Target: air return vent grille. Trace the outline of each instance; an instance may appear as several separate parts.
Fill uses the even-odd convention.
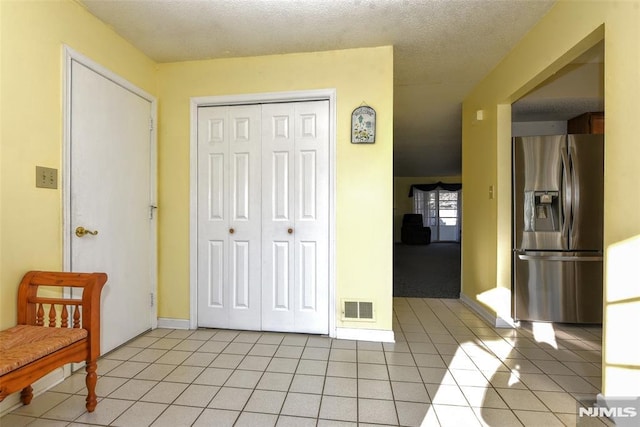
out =
[[[373,303],[369,301],[344,301],[343,312],[343,320],[360,320],[369,321],[374,320]]]

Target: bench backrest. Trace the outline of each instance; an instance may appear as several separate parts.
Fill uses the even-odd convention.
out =
[[[42,271],[29,271],[22,279],[18,293],[18,324],[51,327],[70,327],[87,329],[88,333],[93,356],[98,357],[100,353],[100,305],[101,291],[107,280],[107,275],[102,273],[47,272]],[[37,295],[39,286],[65,288],[63,287],[82,288],[82,299],[60,298],[50,298]],[[45,313],[47,313],[47,320],[45,323]]]

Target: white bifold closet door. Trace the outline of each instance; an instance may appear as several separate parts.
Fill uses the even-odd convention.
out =
[[[262,325],[265,330],[318,333],[328,333],[328,203],[329,199],[328,160],[329,131],[328,126],[328,101],[302,103],[270,104],[263,106],[262,170],[262,249],[263,253],[262,284]]]
[[[329,101],[311,101],[260,105],[198,108],[198,326],[261,330],[316,333],[328,333],[329,139]]]
[[[198,109],[198,325],[205,327],[248,329],[260,329],[261,230],[261,193],[260,180],[261,158],[261,106],[210,107]]]

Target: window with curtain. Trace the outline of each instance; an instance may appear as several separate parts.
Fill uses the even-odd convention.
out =
[[[452,191],[438,188],[424,191],[413,187],[414,209],[414,213],[422,214],[423,218],[424,226],[430,226],[432,235],[432,241],[460,241],[460,221],[461,219],[460,190],[456,190]]]

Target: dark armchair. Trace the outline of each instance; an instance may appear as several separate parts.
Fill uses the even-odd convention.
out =
[[[405,244],[416,245],[425,245],[430,243],[431,237],[431,231],[430,227],[423,227],[423,219],[421,214],[405,214],[403,217],[403,221],[401,229],[401,242]]]

